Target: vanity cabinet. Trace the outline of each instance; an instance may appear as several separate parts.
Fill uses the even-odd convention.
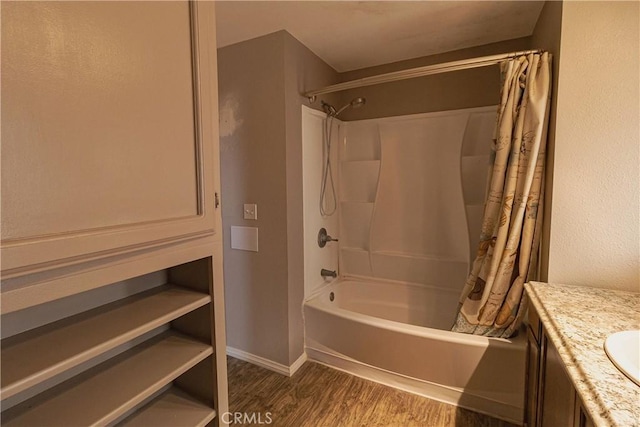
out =
[[[529,311],[529,324],[527,329],[528,341],[528,348],[526,396],[526,411],[525,426],[530,427],[588,427],[593,425],[583,409],[581,402],[566,371],[557,349],[549,339],[535,309],[530,306]]]

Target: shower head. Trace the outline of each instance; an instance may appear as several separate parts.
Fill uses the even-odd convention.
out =
[[[363,97],[357,97],[350,102],[350,106],[351,106],[354,108],[358,108],[362,106],[366,103],[366,99]]]
[[[359,97],[355,98],[349,103],[345,105],[335,112],[334,117],[338,115],[347,108],[349,107],[358,108],[362,106],[366,103],[366,99],[363,97]]]

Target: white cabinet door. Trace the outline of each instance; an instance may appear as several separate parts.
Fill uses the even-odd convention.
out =
[[[183,2],[2,2],[2,52],[1,203],[2,273],[5,278],[50,268],[137,250],[219,232],[214,195],[218,190],[218,149],[215,26],[213,3]]]

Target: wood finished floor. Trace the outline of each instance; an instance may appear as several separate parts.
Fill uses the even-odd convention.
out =
[[[290,378],[251,364],[229,357],[228,364],[230,412],[261,414],[262,424],[232,423],[233,426],[266,425],[268,411],[272,421],[270,426],[279,427],[371,427],[375,426],[410,427],[515,427],[512,424],[470,411],[401,391],[369,381],[308,361]]]

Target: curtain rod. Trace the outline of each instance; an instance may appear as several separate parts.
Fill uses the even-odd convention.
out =
[[[429,65],[415,68],[403,70],[371,76],[345,82],[306,92],[303,95],[307,97],[311,103],[315,102],[317,95],[331,93],[361,87],[425,76],[429,75],[461,70],[488,66],[500,63],[504,60],[524,55],[540,53],[544,50],[536,49],[538,50],[532,50],[508,53],[474,58],[438,64]]]

